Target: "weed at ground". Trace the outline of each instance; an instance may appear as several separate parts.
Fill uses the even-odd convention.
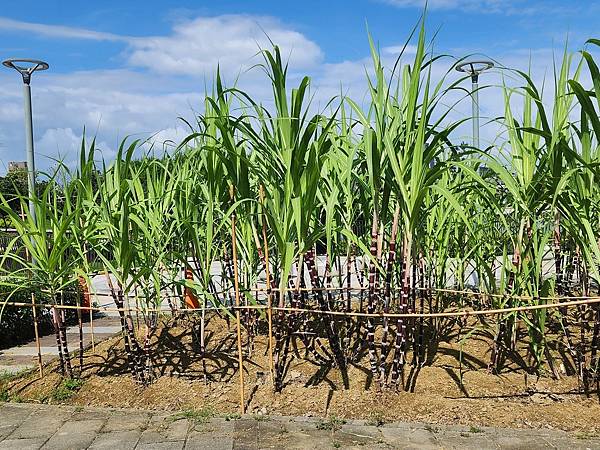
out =
[[[341,426],[347,422],[343,419],[339,418],[332,414],[329,418],[320,420],[317,424],[316,428],[320,430],[328,430],[334,432],[339,430],[343,427]]]
[[[428,424],[424,427],[425,430],[430,432],[433,433],[437,433],[439,431],[437,427],[432,426]]]
[[[371,412],[367,420],[366,421],[366,425],[370,426],[374,426],[378,427],[383,426],[386,422],[384,414],[380,411],[373,411],[375,412]]]
[[[206,423],[212,418],[216,415],[214,408],[210,405],[208,405],[198,410],[192,409],[186,410],[171,416],[171,420],[175,421],[185,419],[189,420],[195,423],[195,424]]]
[[[82,380],[72,379],[65,379],[50,393],[50,398],[55,401],[65,401],[72,397],[76,392],[80,390],[84,383]]]
[[[254,420],[258,422],[263,422],[270,421],[270,417],[268,415],[254,414],[253,417]]]

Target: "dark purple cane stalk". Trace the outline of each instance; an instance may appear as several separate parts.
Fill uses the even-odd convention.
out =
[[[586,361],[586,350],[587,352],[586,343],[586,314],[589,308],[585,305],[580,306],[580,348],[579,352],[580,356],[580,376],[582,380],[585,393],[589,397],[589,376]],[[579,263],[579,277],[582,288],[582,296],[587,297],[589,293],[589,282],[585,260],[583,264]]]
[[[398,204],[394,213],[389,246],[389,252],[386,269],[383,312],[388,315],[391,302],[391,287],[394,268],[396,257],[396,240],[398,228],[398,223],[400,211],[400,207]],[[383,332],[381,340],[381,348],[379,370],[379,384],[382,389],[386,386],[386,362],[388,354],[388,344],[389,321],[388,317],[384,316],[383,321]]]
[[[425,261],[422,253],[420,253],[419,258],[419,313],[424,314],[424,304],[426,292],[425,287]],[[418,335],[417,342],[416,361],[417,365],[422,366],[424,363],[424,317],[420,316],[418,323]]]
[[[107,271],[105,271],[106,277],[113,300],[117,308],[120,320],[124,342],[124,346],[127,357],[129,367],[134,381],[144,384],[146,384],[144,373],[145,362],[143,360],[143,356],[142,351],[135,337],[133,322],[130,315],[126,315],[124,311],[124,300],[122,288],[120,284],[116,290]]]
[[[375,310],[376,269],[375,262],[377,255],[377,248],[378,234],[377,230],[378,222],[377,212],[373,211],[373,218],[371,235],[369,272],[368,302],[367,311],[369,314],[373,314]],[[377,355],[375,345],[375,326],[373,316],[367,316],[367,340],[371,372],[374,380],[377,378]]]
[[[503,350],[503,346],[502,341],[506,336],[509,331],[506,323],[507,319],[501,316],[497,334],[495,338],[490,359],[490,364],[487,370],[497,373],[500,369],[499,365],[501,360],[501,353]],[[515,247],[512,260],[512,265],[515,270],[519,269],[521,260],[521,256],[519,248]],[[511,270],[508,277],[506,291],[508,296],[510,295],[513,289],[515,281],[515,271]],[[512,304],[510,297],[506,297],[509,307],[513,305]]]
[[[329,365],[333,359],[330,353],[325,348],[317,336],[312,339],[309,339],[307,333],[309,316],[307,312],[303,312],[298,315],[298,318],[294,325],[294,329],[298,328],[301,341],[305,348],[306,354],[312,356],[318,364]],[[307,295],[305,277],[305,265],[302,261],[300,279],[300,289],[297,301],[297,307],[304,310],[307,306]],[[315,348],[315,344],[318,347],[319,351]],[[325,356],[321,355],[320,350]]]
[[[274,318],[274,336],[275,340],[274,351],[274,383],[276,392],[280,392],[283,386],[283,382],[282,377],[285,364],[285,352],[284,329],[286,325],[286,319],[283,310],[279,309]],[[281,308],[285,307],[285,290],[279,290],[279,298],[278,307]],[[290,281],[288,276],[285,286],[289,286]],[[288,337],[289,335],[289,329],[288,331]]]
[[[153,376],[152,363],[150,353],[151,340],[157,328],[158,317],[156,312],[150,312],[146,320],[146,332],[143,349],[145,364],[144,370],[145,374],[147,380],[151,380]]]
[[[351,278],[352,274],[351,269],[351,263],[353,248],[350,244],[347,251],[345,268],[346,274],[345,278],[346,282],[346,298],[344,310],[347,313],[351,312]],[[344,356],[347,364],[350,357],[351,346],[352,320],[350,316],[347,316],[345,320],[345,330],[343,342]]]
[[[392,365],[392,375],[391,384],[397,388],[405,361],[406,333],[406,320],[400,316],[397,321],[394,357]],[[410,295],[410,277],[409,244],[407,237],[403,237],[402,255],[401,278],[401,294],[400,313],[406,314]]]
[[[231,281],[234,279],[233,268],[233,264],[231,259],[227,248],[224,243],[223,252],[223,258],[225,278]],[[233,287],[233,283],[225,288],[225,281],[223,281],[223,290],[226,290],[229,294],[230,306],[234,306],[235,302],[234,296],[232,292]]]
[[[336,363],[342,374],[345,389],[349,388],[349,380],[348,382],[345,362],[338,337],[335,331],[335,322],[329,316],[326,325],[326,332],[331,350],[333,353]],[[325,300],[315,263],[314,249],[310,249],[305,256],[306,265],[309,272],[311,283],[316,290],[316,296],[320,310],[329,311],[329,304]]]
[[[412,265],[412,272],[413,288],[411,289],[410,302],[408,310],[409,313],[414,313],[416,310],[417,288],[417,274],[419,262],[417,259]],[[415,366],[416,365],[417,343],[417,335],[415,334],[415,330],[416,318],[410,318],[406,321],[410,324],[410,329],[408,330],[408,334],[411,340],[412,345],[413,355],[412,365]]]
[[[555,223],[553,237],[554,256],[556,277],[556,291],[559,296],[562,296],[564,292],[563,289],[562,259],[561,246],[561,239],[560,216],[560,212],[557,211],[555,215]],[[566,310],[563,308],[561,308],[561,314],[566,314]]]
[[[598,360],[597,356],[600,337],[600,309],[597,304],[592,306],[593,315],[594,319],[593,332],[591,344],[590,363],[590,370],[596,379],[598,378]]]
[[[60,314],[56,308],[52,308],[53,325],[55,333],[57,349],[58,351],[60,368],[62,376],[66,376],[66,371],[65,360],[63,355],[60,335],[59,318],[59,314]]]
[[[78,330],[79,346],[79,350],[78,354],[79,358],[79,373],[81,374],[83,371],[83,361],[84,357],[83,356],[84,352],[83,335],[83,326],[82,313],[80,308],[77,309],[78,321]],[[80,306],[80,304],[77,305]]]
[[[62,348],[62,355],[64,359],[66,374],[69,378],[73,378],[73,373],[68,346],[67,336],[66,329],[66,323],[64,310],[61,310],[56,313],[57,324],[59,331],[60,344]],[[63,298],[63,294],[62,292],[56,296],[60,299],[61,306],[64,303]]]

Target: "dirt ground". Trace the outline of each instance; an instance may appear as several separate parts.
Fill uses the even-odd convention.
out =
[[[349,389],[344,389],[340,372],[337,368],[321,366],[302,358],[304,352],[301,346],[290,349],[282,393],[274,393],[269,374],[269,361],[266,336],[256,337],[252,355],[244,360],[246,412],[253,414],[305,416],[335,416],[341,418],[362,418],[374,423],[393,421],[415,421],[433,424],[451,424],[524,428],[550,428],[591,433],[599,432],[600,401],[595,391],[588,397],[580,393],[577,376],[564,374],[567,369],[559,363],[563,375],[558,380],[548,375],[538,377],[530,374],[508,359],[499,375],[490,374],[486,367],[490,358],[491,341],[485,333],[473,333],[460,347],[455,334],[439,342],[423,367],[419,368],[407,364],[404,370],[404,384],[409,390],[382,389],[372,380],[366,351],[361,352],[361,358],[348,369]],[[160,325],[152,341],[153,369],[157,379],[145,388],[134,383],[128,369],[121,337],[115,337],[100,344],[85,354],[81,384],[64,395],[56,361],[46,367],[47,376],[39,380],[36,372],[16,379],[0,380],[0,390],[13,400],[91,406],[128,407],[156,410],[209,409],[223,415],[239,413],[239,375],[237,371],[237,360],[235,327],[227,328],[222,320],[211,320],[207,328],[207,355],[205,359],[205,369],[192,339],[191,326],[185,323]],[[77,372],[77,357],[73,361]]]

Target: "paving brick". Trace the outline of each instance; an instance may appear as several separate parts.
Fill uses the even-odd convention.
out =
[[[129,430],[127,431],[116,431],[108,433],[99,433],[96,437],[89,448],[91,450],[111,450],[115,449],[124,450],[133,450],[138,442],[142,432],[138,430]]]
[[[44,408],[38,408],[17,428],[9,437],[19,439],[40,438],[48,438],[52,436],[72,414],[71,411],[59,408],[52,409]]]
[[[30,438],[28,439],[7,439],[0,442],[0,449],[3,450],[39,450],[46,440],[45,438]]]
[[[436,440],[436,438],[433,433],[424,427],[399,427],[388,426],[379,428],[380,430],[384,441],[396,448],[412,448],[435,449],[439,448],[439,444]]]
[[[126,413],[118,411],[120,412],[109,412],[107,415],[107,419],[104,426],[101,431],[104,432],[126,431],[135,430],[143,430],[147,427],[150,417],[150,415],[146,413],[140,413],[136,412]]]
[[[234,430],[234,443],[233,448],[240,450],[254,450],[258,449],[258,422],[253,419],[240,419],[235,421]]]
[[[319,420],[299,418],[273,418],[258,420],[247,417],[234,421],[215,418],[206,423],[197,423],[171,415],[95,408],[77,408],[48,405],[14,404],[0,404],[0,450],[7,449],[102,449],[204,449],[219,450],[242,449],[305,449],[342,448],[461,449],[514,448],[541,449],[552,448],[585,449],[600,449],[600,440],[594,435],[574,434],[553,430],[524,430],[483,428],[475,432],[465,427],[405,423],[387,424],[381,427],[367,426],[364,421],[351,421],[335,430],[318,428]]]
[[[177,420],[170,416],[153,416],[148,424],[147,429],[143,431],[140,440],[140,444],[158,443],[162,442],[177,441],[185,441],[190,424],[186,419]]]
[[[96,420],[101,420],[104,422],[106,422],[111,414],[110,411],[98,409],[89,409],[79,408],[81,409],[76,409],[70,419],[70,421]]]
[[[192,426],[187,438],[185,450],[199,450],[203,449],[220,450],[230,450],[233,448],[234,430],[234,422],[221,419],[213,419],[207,423],[196,424]]]
[[[88,448],[94,440],[97,434],[104,424],[104,420],[82,420],[78,421],[66,421],[46,443],[42,448],[45,450],[76,450]]]
[[[18,426],[22,424],[27,418],[37,410],[37,408],[32,407],[29,405],[25,405],[2,403],[0,406],[0,421],[2,425],[7,426]]]
[[[139,443],[135,450],[182,450],[184,446],[185,441],[169,441],[167,442]]]
[[[440,430],[436,435],[436,441],[438,446],[445,449],[454,449],[458,450],[467,449],[488,450],[497,449],[498,447],[492,440],[491,438],[484,433],[476,433],[449,431]]]
[[[5,425],[0,422],[0,441],[4,439],[10,435],[17,427],[17,425]],[[0,420],[1,422],[1,417]]]

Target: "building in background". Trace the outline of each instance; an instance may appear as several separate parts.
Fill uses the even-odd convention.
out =
[[[27,171],[27,162],[25,161],[19,161],[17,162],[9,162],[8,167],[8,172],[12,172],[22,170]]]

